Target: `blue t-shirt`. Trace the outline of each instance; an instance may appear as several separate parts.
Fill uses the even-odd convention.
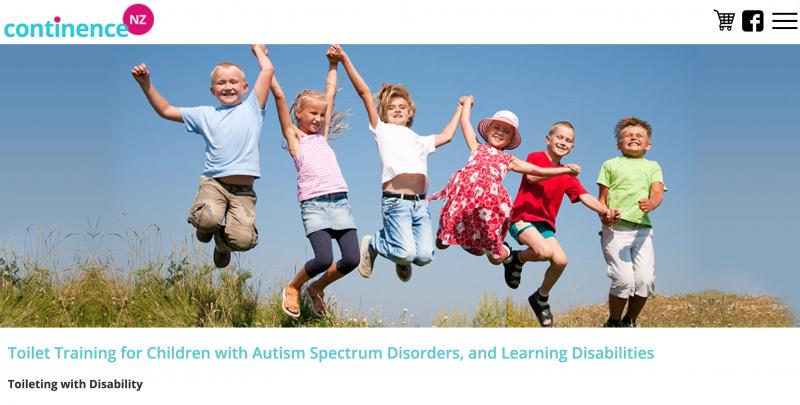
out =
[[[233,106],[227,106],[215,107],[207,106],[180,108],[182,118],[189,132],[202,135],[206,143],[206,159],[203,175],[209,177],[221,177],[233,175],[247,175],[260,178],[259,147],[259,140],[265,113],[265,109],[259,108],[258,99],[252,90],[247,98],[240,104]]]

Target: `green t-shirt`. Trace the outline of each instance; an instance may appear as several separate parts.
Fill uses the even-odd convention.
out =
[[[609,208],[615,208],[620,211],[621,219],[638,224],[652,226],[648,215],[639,208],[638,200],[650,198],[650,187],[655,182],[664,183],[662,169],[656,161],[651,161],[644,158],[629,158],[623,155],[604,161],[596,183],[608,187],[607,204]]]

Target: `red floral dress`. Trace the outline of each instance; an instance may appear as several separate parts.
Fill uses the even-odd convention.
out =
[[[441,211],[439,229],[436,237],[446,245],[459,245],[473,255],[489,255],[497,260],[504,254],[503,242],[509,227],[511,204],[509,195],[501,182],[508,171],[512,156],[490,145],[482,144],[472,153],[466,166],[452,174],[445,188],[429,198],[433,200],[445,198],[446,202]]]

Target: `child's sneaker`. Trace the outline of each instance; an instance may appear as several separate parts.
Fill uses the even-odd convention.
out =
[[[226,267],[230,264],[231,258],[231,254],[232,253],[220,250],[219,247],[215,247],[213,258],[215,266],[218,268],[222,268]]]
[[[199,242],[206,243],[210,242],[214,235],[213,233],[209,233],[203,232],[197,228],[196,233],[196,237]]]
[[[603,327],[623,327],[622,321],[620,320],[615,320],[611,318],[610,317],[604,325],[603,323]]]
[[[504,278],[508,287],[515,290],[519,285],[521,281],[521,274],[523,263],[519,260],[518,255],[519,251],[512,250],[508,244],[504,243],[504,244],[509,250],[510,254],[503,263],[504,271]]]
[[[360,257],[359,272],[363,278],[368,278],[371,276],[375,259],[377,255],[377,253],[371,246],[372,235],[365,235],[362,239],[360,249]]]
[[[399,279],[403,282],[408,282],[412,275],[412,268],[411,264],[396,264],[396,272]]]
[[[631,327],[635,328],[636,326],[636,322],[629,317],[628,316],[624,316],[620,322],[621,323],[620,327]]]
[[[224,233],[224,228],[223,228],[214,233],[215,248],[213,256],[214,263],[217,268],[222,268],[226,267],[230,264],[231,258],[231,250],[226,243]]]

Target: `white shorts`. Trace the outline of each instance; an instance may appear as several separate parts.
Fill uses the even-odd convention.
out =
[[[601,244],[605,259],[608,265],[608,277],[612,280],[610,294],[620,298],[626,299],[633,295],[647,297],[655,292],[655,263],[652,227],[643,226],[625,222],[621,222],[610,227],[604,226],[602,231]]]

